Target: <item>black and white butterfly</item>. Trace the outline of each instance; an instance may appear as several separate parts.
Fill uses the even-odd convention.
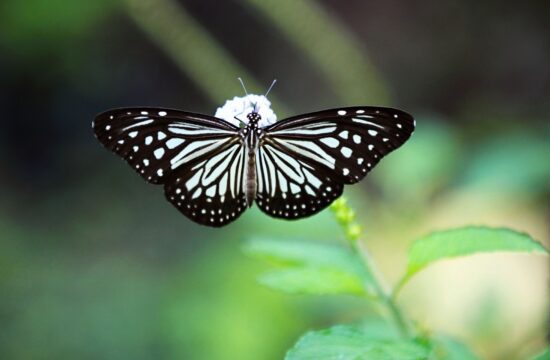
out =
[[[257,125],[262,118],[256,110],[248,112],[246,126],[239,127],[225,120],[211,116],[161,108],[125,108],[106,111],[96,117],[93,126],[96,136],[103,145],[123,158],[149,183],[164,185],[166,198],[185,215],[200,224],[217,227],[225,225],[233,221],[255,202],[263,212],[276,218],[297,219],[312,215],[322,210],[342,194],[344,185],[358,182],[386,155],[406,142],[414,130],[415,122],[412,116],[402,111],[390,108],[362,106],[327,110],[291,117],[263,127]]]

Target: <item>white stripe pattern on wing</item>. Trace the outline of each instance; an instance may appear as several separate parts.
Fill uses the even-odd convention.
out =
[[[231,140],[231,138],[221,138],[219,139],[215,139],[197,140],[189,142],[178,154],[170,160],[171,168],[174,169],[181,165],[207,153],[214,150],[218,147],[222,146]]]
[[[308,158],[326,166],[332,169],[336,169],[335,168],[336,159],[324,150],[313,141],[309,140],[299,140],[287,139],[275,138],[274,141],[279,144],[279,146],[286,148],[298,154]]]

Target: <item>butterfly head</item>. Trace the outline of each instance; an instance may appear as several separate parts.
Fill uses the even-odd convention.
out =
[[[261,119],[261,117],[259,113],[255,111],[254,111],[247,114],[247,119],[249,120],[249,124],[257,124]]]
[[[237,127],[242,128],[253,121],[257,124],[257,127],[262,128],[270,125],[276,122],[277,118],[270,106],[271,104],[268,99],[261,95],[250,94],[244,97],[236,97],[227,101],[223,106],[218,108],[214,116],[223,119]]]

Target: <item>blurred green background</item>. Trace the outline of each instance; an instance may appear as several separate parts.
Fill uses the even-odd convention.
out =
[[[243,92],[235,78],[242,76],[250,92],[263,93],[273,78],[279,80],[270,97],[278,117],[346,105],[385,105],[399,107],[415,115],[419,127],[410,142],[382,162],[365,181],[345,190],[366,230],[365,240],[391,284],[404,271],[406,250],[413,239],[430,231],[469,224],[506,226],[529,233],[548,247],[550,239],[550,50],[549,3],[541,1],[371,1],[367,2],[267,0],[198,1],[157,0],[83,1],[55,0],[2,0],[0,10],[0,359],[279,359],[304,331],[359,319],[372,309],[352,297],[285,296],[256,284],[255,277],[265,266],[241,254],[242,241],[258,236],[336,241],[343,237],[328,211],[306,220],[291,222],[272,219],[253,209],[229,226],[215,230],[191,223],[164,200],[162,189],[146,184],[95,140],[90,126],[94,115],[108,108],[126,106],[164,106],[211,114],[226,100]],[[544,347],[548,324],[548,258],[523,255],[494,254],[441,263],[422,273],[405,288],[398,301],[421,327],[457,336],[485,359],[521,359]]]

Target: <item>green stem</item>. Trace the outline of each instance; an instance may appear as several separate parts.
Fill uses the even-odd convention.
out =
[[[408,338],[413,337],[414,333],[409,320],[405,317],[392,296],[392,292],[387,290],[382,276],[369,252],[364,248],[360,246],[359,238],[361,233],[359,225],[354,222],[355,214],[344,198],[339,198],[331,207],[338,222],[344,231],[346,238],[354,251],[362,259],[362,263],[370,277],[367,290],[373,291],[383,309],[388,315],[404,338]]]
[[[363,261],[363,265],[367,271],[371,274],[371,281],[372,287],[383,308],[392,320],[403,337],[408,338],[412,336],[412,332],[409,321],[405,317],[391,295],[391,292],[387,291],[385,286],[383,284],[385,283],[379,270],[369,252],[364,248],[360,248],[357,241],[353,245],[354,250]]]
[[[411,278],[412,274],[407,274],[402,278],[401,278],[397,284],[394,287],[392,291],[391,298],[395,300],[399,294],[399,293],[403,287],[409,280]]]

